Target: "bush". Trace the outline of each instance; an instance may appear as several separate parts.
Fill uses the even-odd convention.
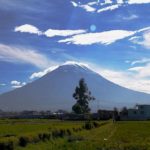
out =
[[[95,128],[101,127],[100,126],[100,124],[99,123],[94,121],[93,124]]]
[[[65,130],[63,129],[59,129],[61,130],[56,130],[52,131],[52,134],[53,138],[58,138],[59,137],[63,138],[64,136],[71,135],[72,134],[70,130],[70,129]],[[75,129],[74,127],[73,131],[77,130]]]
[[[41,133],[38,135],[39,139],[40,140],[44,141],[52,139],[51,138],[51,134],[49,133]]]
[[[100,123],[93,121],[95,122],[88,121],[87,123],[86,121],[82,128],[87,130],[91,130],[93,128],[97,128],[101,126],[101,124],[98,124]],[[79,129],[80,129],[80,128],[79,127]]]
[[[17,135],[13,134],[7,134],[3,137],[15,137]]]
[[[0,143],[0,150],[14,150],[14,145],[12,141],[10,142],[11,141],[4,143]]]
[[[57,138],[59,133],[57,132],[59,131],[56,130],[52,131],[52,136],[53,138]]]
[[[43,133],[43,140],[42,138],[43,141],[50,140],[51,136],[51,135],[47,133]]]
[[[61,137],[61,138],[65,136],[66,135],[66,131],[61,129],[59,132],[59,137]]]
[[[81,130],[85,127],[84,126],[80,128],[75,128],[71,129],[74,131],[72,132],[76,132],[83,131]]]
[[[83,127],[83,128],[87,130],[92,130],[90,129],[94,128],[93,123],[89,121],[88,122],[87,121]]]
[[[66,131],[69,136],[73,134],[72,133],[68,128],[67,131]]]
[[[20,137],[19,140],[19,145],[23,147],[25,147],[29,142],[29,141],[28,137]]]

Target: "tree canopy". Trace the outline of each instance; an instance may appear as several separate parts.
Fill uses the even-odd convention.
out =
[[[92,96],[91,97],[91,93],[88,89],[88,88],[87,84],[86,84],[84,79],[82,77],[79,82],[79,87],[78,85],[75,89],[75,93],[73,93],[73,98],[75,98],[76,102],[73,106],[72,109],[75,113],[80,114],[89,113],[90,111],[89,105],[89,101],[94,100],[96,99]]]

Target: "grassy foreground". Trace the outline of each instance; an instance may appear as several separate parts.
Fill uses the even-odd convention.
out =
[[[91,123],[87,123],[85,126],[85,122],[79,122],[48,120],[0,120],[0,150],[14,150],[12,149],[19,150],[61,150],[150,150],[150,122],[146,121],[136,122],[137,121],[111,123],[111,121],[101,122],[102,121]]]

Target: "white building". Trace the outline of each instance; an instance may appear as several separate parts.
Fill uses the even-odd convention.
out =
[[[121,113],[120,118],[122,120],[150,120],[150,105],[136,105],[136,107],[132,109],[127,109],[127,113],[125,115]]]

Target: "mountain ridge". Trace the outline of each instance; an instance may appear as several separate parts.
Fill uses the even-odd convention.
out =
[[[50,110],[54,111],[60,109],[70,110],[75,101],[72,97],[72,95],[80,79],[84,78],[93,96],[95,96],[96,100],[90,103],[93,111],[97,110],[99,107],[99,105],[104,108],[108,107],[109,108],[118,107],[129,106],[133,105],[137,103],[149,103],[150,95],[145,93],[141,92],[134,91],[120,86],[106,79],[100,75],[89,68],[85,66],[77,64],[64,64],[55,69],[44,76],[22,87],[6,93],[0,95],[0,109],[17,111],[24,110]]]

